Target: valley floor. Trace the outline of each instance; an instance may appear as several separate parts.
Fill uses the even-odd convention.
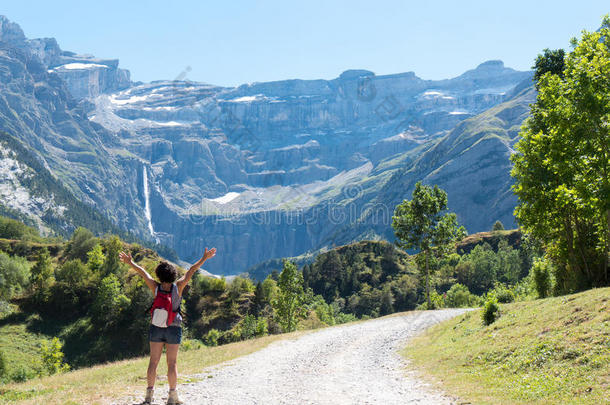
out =
[[[405,363],[397,353],[406,340],[434,324],[464,313],[465,309],[446,309],[435,311],[415,311],[362,322],[358,322],[327,328],[292,339],[281,340],[251,354],[206,370],[201,374],[192,377],[197,381],[179,385],[181,399],[187,404],[328,404],[353,404],[357,403],[376,404],[392,404],[416,402],[420,404],[451,404],[453,399],[431,388],[412,374],[405,375]],[[142,400],[140,391],[135,395],[124,399],[117,404],[134,404]],[[166,388],[159,389],[155,404],[165,404]]]

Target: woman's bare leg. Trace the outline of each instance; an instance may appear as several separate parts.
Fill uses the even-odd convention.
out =
[[[150,342],[150,358],[147,373],[147,379],[148,387],[154,387],[155,384],[157,367],[163,350],[163,345],[166,343],[160,342]]]
[[[176,389],[177,381],[177,357],[180,345],[178,344],[167,344],[166,349],[166,353],[168,369],[168,380],[170,389]]]

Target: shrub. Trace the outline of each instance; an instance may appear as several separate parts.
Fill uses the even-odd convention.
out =
[[[228,330],[221,334],[221,339],[220,339],[223,343],[227,343],[236,342],[242,340],[242,330],[240,325],[239,324],[232,328],[233,329]]]
[[[27,285],[30,271],[27,259],[16,256],[10,257],[5,252],[0,252],[0,300],[10,300],[14,294],[18,293]]]
[[[482,314],[482,318],[484,325],[489,325],[493,323],[497,319],[499,311],[499,307],[497,299],[495,295],[491,294],[486,301],[483,308]]]
[[[3,352],[1,350],[0,352],[0,379],[3,379],[7,373],[7,368],[5,356]]]
[[[505,229],[504,226],[501,221],[497,220],[494,224],[492,230],[493,231],[500,231]]]
[[[248,339],[252,338],[256,336],[256,329],[257,321],[254,315],[247,314],[242,320],[241,323],[241,337],[244,339]]]
[[[447,291],[445,301],[447,307],[453,308],[468,307],[475,306],[479,303],[479,298],[471,293],[466,286],[459,283],[456,283]]]
[[[311,330],[320,328],[328,326],[328,325],[320,320],[316,312],[312,310],[308,313],[306,318],[299,320],[297,326],[297,330]]]
[[[443,296],[439,294],[436,290],[432,290],[430,293],[430,300],[432,304],[432,307],[426,309],[436,309],[445,307],[445,300]]]
[[[535,261],[532,268],[534,284],[539,298],[545,298],[549,296],[551,289],[551,265],[548,261],[543,259],[540,259]]]
[[[26,369],[24,366],[20,366],[12,372],[10,376],[10,379],[14,382],[24,382],[36,376],[36,374],[30,370]]]
[[[211,329],[204,338],[204,343],[208,346],[216,346],[218,345],[218,341],[221,335],[221,333],[216,329]]]
[[[184,339],[181,344],[181,349],[184,351],[195,350],[200,348],[202,343],[198,340],[194,339]]]
[[[514,286],[513,290],[515,297],[515,301],[524,301],[533,299],[537,298],[537,294],[535,290],[533,279],[533,274],[529,274],[528,276],[522,279]]]
[[[335,320],[336,324],[341,324],[350,322],[358,320],[358,318],[353,314],[340,312],[335,315]]]
[[[320,295],[316,295],[312,304],[312,307],[320,321],[321,321],[327,325],[334,325],[335,323],[333,307],[325,302],[323,297]]]
[[[494,295],[499,303],[509,303],[515,301],[515,295],[512,290],[508,288],[502,284],[497,284],[494,289],[489,292]]]
[[[68,371],[70,368],[68,364],[63,362],[64,354],[62,351],[63,345],[57,337],[55,337],[50,341],[46,340],[42,341],[40,349],[43,367],[45,368],[49,375],[57,373],[62,373]]]
[[[258,319],[257,317],[256,328],[256,336],[264,336],[268,334],[268,324],[267,319],[263,317],[259,317]]]
[[[64,264],[55,270],[55,277],[56,281],[60,282],[64,282],[69,285],[74,286],[82,284],[89,278],[90,272],[88,268],[78,259],[74,259],[65,262]]]

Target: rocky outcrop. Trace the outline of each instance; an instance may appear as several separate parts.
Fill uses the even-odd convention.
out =
[[[146,84],[131,84],[128,72],[119,68],[117,60],[103,60],[62,51],[54,39],[27,40],[19,28],[5,19],[0,21],[0,127],[18,136],[38,152],[50,169],[83,200],[96,205],[118,224],[152,240],[157,239],[176,249],[183,260],[196,260],[205,246],[219,248],[217,258],[209,263],[209,270],[223,274],[239,273],[251,265],[273,257],[295,256],[304,252],[367,237],[392,237],[388,220],[395,204],[406,197],[417,179],[437,183],[449,191],[450,204],[471,233],[488,228],[497,218],[509,226],[515,201],[510,192],[509,159],[519,124],[527,112],[527,98],[518,92],[531,78],[531,72],[521,72],[505,67],[501,61],[489,61],[455,78],[437,81],[423,80],[412,72],[379,76],[367,70],[350,70],[331,80],[291,80],[250,84],[229,88],[188,81],[159,81]],[[386,222],[370,220],[382,211]],[[149,193],[144,197],[144,172]],[[147,199],[151,220],[145,210]]]

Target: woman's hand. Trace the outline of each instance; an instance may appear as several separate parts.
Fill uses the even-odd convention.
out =
[[[205,261],[215,256],[216,252],[216,248],[213,248],[209,250],[206,247],[202,259],[204,261]]]
[[[126,253],[122,251],[122,252],[119,253],[119,257],[120,261],[124,263],[129,265],[133,264],[133,262],[132,257],[130,253]]]

